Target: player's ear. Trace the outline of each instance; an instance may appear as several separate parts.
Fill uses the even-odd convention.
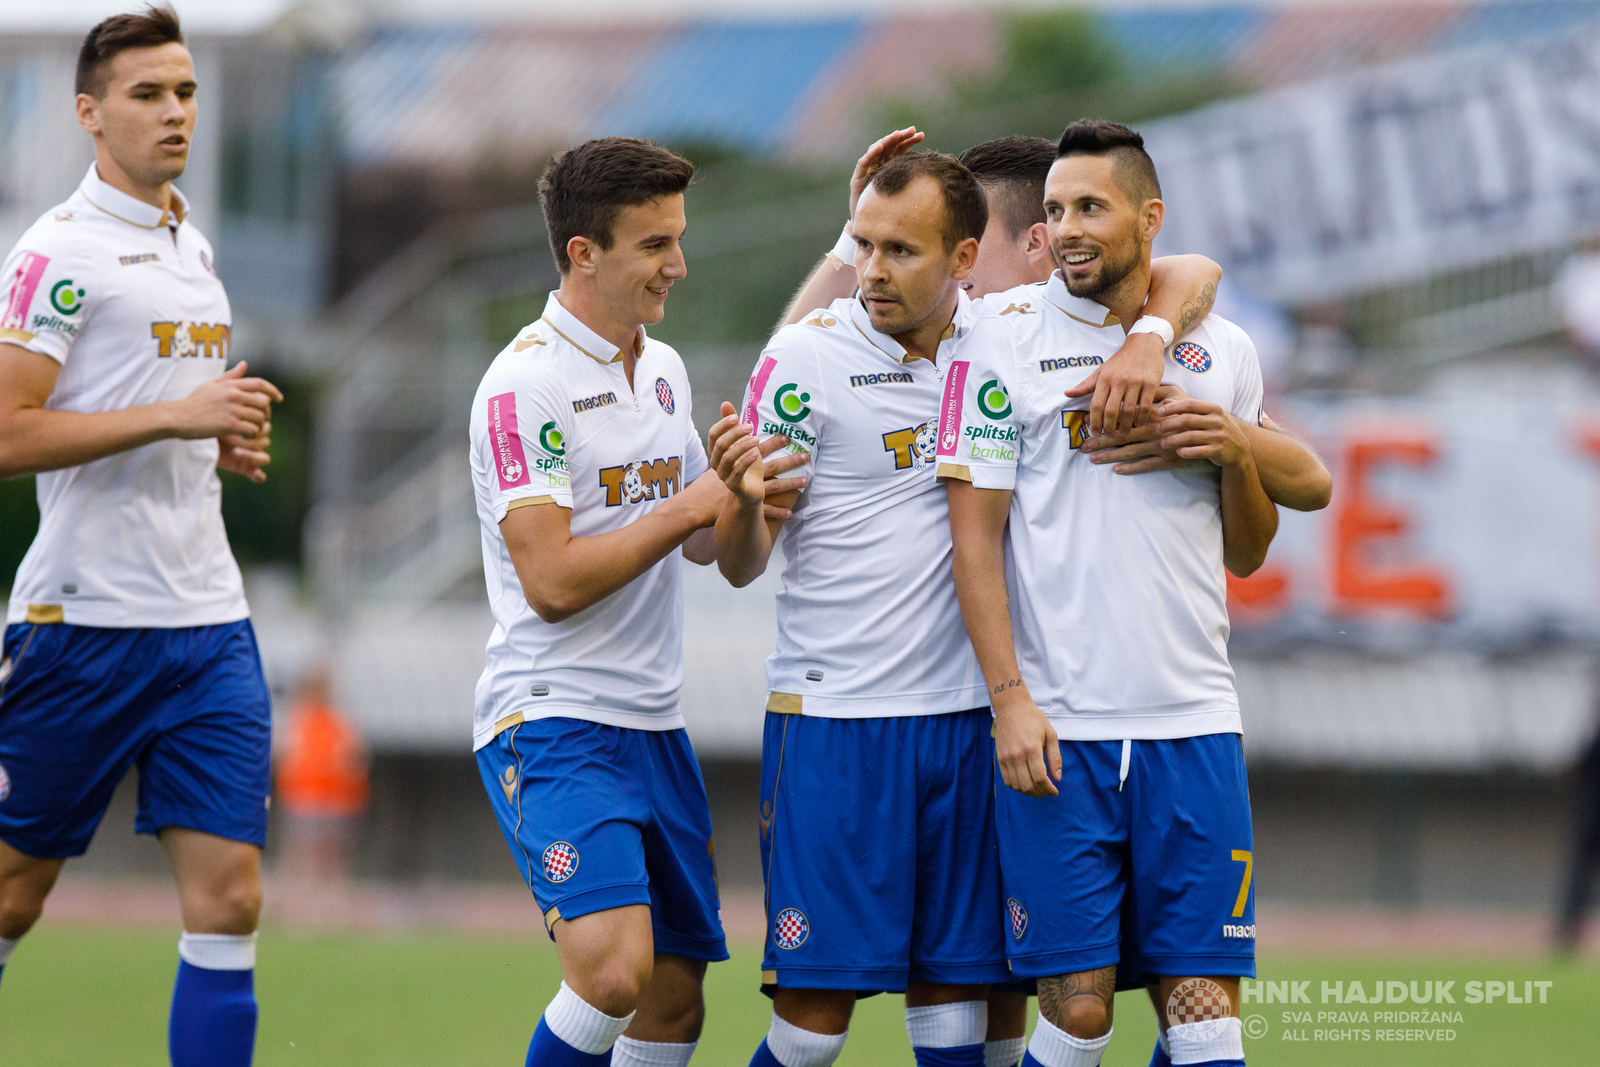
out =
[[[1023,234],[1023,252],[1030,265],[1038,263],[1049,255],[1049,229],[1047,224],[1042,222],[1031,225]]]
[[[1161,229],[1164,221],[1164,203],[1158,199],[1152,199],[1145,202],[1142,208],[1141,230],[1143,240],[1147,243],[1152,242]]]
[[[953,264],[952,277],[956,280],[963,280],[971,273],[975,265],[978,253],[979,243],[977,239],[969,237],[959,243],[953,253]]]
[[[597,258],[598,248],[592,240],[583,236],[574,236],[567,242],[567,252],[573,271],[592,277],[597,271]]]
[[[102,126],[100,112],[100,102],[88,93],[81,93],[76,96],[75,105],[76,116],[81,128],[92,135],[102,132]]]

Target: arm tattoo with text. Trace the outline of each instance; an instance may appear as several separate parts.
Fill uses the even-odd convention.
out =
[[[1209,312],[1214,304],[1216,288],[1214,283],[1207,283],[1197,300],[1186,303],[1181,310],[1177,332],[1179,336],[1185,334],[1195,323]]]
[[[1004,691],[1022,686],[1023,682],[1020,678],[1013,678],[993,687],[992,694],[997,695]]]

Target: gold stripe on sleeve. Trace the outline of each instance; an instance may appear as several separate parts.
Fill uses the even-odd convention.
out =
[[[35,334],[24,330],[9,327],[0,329],[0,341],[10,341],[25,345],[35,339]]]
[[[970,483],[973,481],[969,466],[946,463],[939,463],[936,469],[936,477],[960,480]]]
[[[507,505],[507,513],[513,510],[524,507],[545,504],[554,504],[555,502],[551,495],[541,495],[532,497],[516,499]]]

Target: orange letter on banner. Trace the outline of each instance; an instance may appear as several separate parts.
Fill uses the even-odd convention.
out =
[[[1238,613],[1245,622],[1263,620],[1288,606],[1289,577],[1281,568],[1263,567],[1244,579],[1225,571],[1230,614]]]
[[[1409,610],[1436,618],[1445,616],[1451,607],[1447,579],[1435,569],[1422,565],[1381,568],[1369,564],[1365,551],[1373,540],[1401,536],[1410,529],[1411,523],[1403,512],[1371,496],[1368,483],[1371,473],[1381,465],[1400,462],[1422,467],[1431,464],[1438,453],[1429,437],[1414,435],[1372,435],[1354,439],[1348,444],[1336,509],[1334,560],[1334,592],[1337,609],[1348,612],[1382,608]]]

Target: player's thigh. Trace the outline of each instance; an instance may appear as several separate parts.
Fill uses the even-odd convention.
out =
[[[156,833],[168,827],[182,828],[260,848],[265,845],[270,789],[271,705],[251,624],[246,620],[237,623],[176,629],[164,633],[168,656],[183,664],[183,673],[171,690],[161,695],[155,713],[159,730],[139,755],[139,811],[135,827],[141,833]]]
[[[1204,975],[1255,976],[1254,861],[1248,791],[1241,741],[1237,734],[1216,734],[1182,739],[1136,742],[1127,787],[1135,800],[1131,838],[1132,896],[1127,932],[1131,950],[1126,955],[1139,961],[1124,974],[1127,980],[1146,981],[1155,977]]]
[[[155,729],[148,694],[161,680],[150,631],[82,627],[59,624],[15,624],[7,627],[0,662],[0,839],[27,856],[55,860],[84,853],[117,785]]]
[[[1118,790],[1121,742],[1062,741],[1063,774],[1056,797],[1027,797],[997,781],[995,807],[1003,884],[1007,942],[1012,973],[1018,978],[1042,978],[1089,971],[1118,963],[1121,911],[1128,880],[1128,797]]]
[[[767,716],[764,741],[762,802],[768,927],[762,984],[779,988],[869,991],[902,991],[908,978],[917,878],[917,803],[914,723],[906,718],[835,719],[774,713]]]
[[[638,744],[648,755],[650,817],[642,828],[642,842],[647,872],[657,952],[707,962],[729,958],[721,922],[710,811],[698,763],[685,730],[639,731]]]
[[[0,937],[16,938],[27,932],[40,915],[45,900],[53,886],[64,862],[60,859],[41,859],[27,855],[0,841]]]
[[[968,711],[909,719],[906,724],[915,736],[918,762],[916,903],[911,946],[912,981],[950,987],[967,987],[1011,980],[1006,961],[1006,911],[1001,886],[998,840],[994,821],[995,767],[991,715],[987,707]]]
[[[493,811],[519,869],[544,914],[548,927],[562,919],[574,920],[595,913],[641,905],[648,935],[649,882],[642,843],[642,828],[649,821],[648,766],[632,736],[639,732],[566,717],[527,721],[501,732],[477,752],[477,761]]]
[[[654,960],[648,907],[640,903],[596,911],[587,912],[572,919],[559,919],[551,923],[551,932],[560,956],[564,980],[585,1000],[614,1015],[627,1015],[651,979]]]
[[[255,931],[262,901],[261,873],[261,849],[251,844],[185,828],[168,825],[159,835],[177,883],[184,929],[189,932],[240,935]]]

